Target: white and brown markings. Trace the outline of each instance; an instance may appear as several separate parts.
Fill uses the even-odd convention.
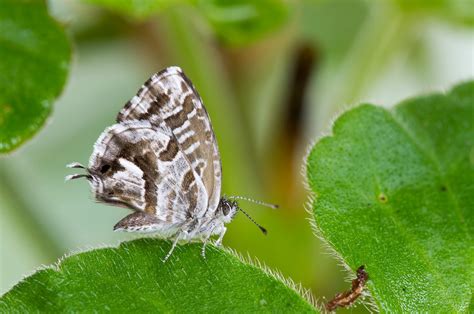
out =
[[[183,240],[202,239],[205,244],[212,235],[219,235],[217,242],[219,246],[226,231],[225,224],[231,221],[239,208],[236,202],[220,197],[221,189],[221,162],[215,136],[208,115],[200,97],[190,81],[179,67],[169,67],[148,79],[138,92],[119,113],[115,124],[105,130],[96,141],[87,169],[78,163],[71,163],[69,167],[86,169],[86,174],[69,175],[66,179],[74,179],[84,177],[88,179],[95,197],[100,202],[129,208],[135,211],[121,220],[115,225],[114,230],[141,232],[152,232],[166,238],[174,237],[173,245],[165,260],[170,256],[177,242]]]

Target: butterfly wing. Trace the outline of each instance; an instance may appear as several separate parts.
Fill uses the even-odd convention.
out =
[[[155,125],[145,120],[134,120],[118,123],[105,130],[94,145],[94,151],[89,162],[89,171],[92,176],[92,182],[97,200],[107,203],[127,207],[154,215],[161,221],[166,222],[170,226],[183,224],[193,214],[187,209],[202,209],[207,208],[208,200],[204,184],[190,176],[192,169],[184,153],[179,150],[177,141],[170,128],[160,125]]]
[[[208,114],[199,95],[190,81],[179,67],[170,67],[152,76],[141,88],[136,95],[131,99],[119,113],[117,117],[117,122],[122,123],[129,121],[145,120],[154,125],[159,125],[163,128],[169,129],[177,144],[178,149],[184,156],[190,168],[184,174],[183,178],[176,179],[175,183],[178,191],[183,187],[193,188],[195,182],[201,182],[207,194],[207,208],[195,208],[194,217],[201,217],[208,211],[214,211],[217,207],[219,202],[221,189],[221,163],[217,143]]]

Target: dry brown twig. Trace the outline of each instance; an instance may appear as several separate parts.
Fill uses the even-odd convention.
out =
[[[352,281],[352,285],[351,290],[345,292],[339,293],[331,300],[327,303],[325,307],[327,311],[333,311],[339,307],[347,307],[353,304],[362,293],[366,283],[368,279],[368,275],[365,269],[364,264],[357,269],[357,278]]]

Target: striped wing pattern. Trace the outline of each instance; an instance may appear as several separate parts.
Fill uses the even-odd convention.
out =
[[[147,121],[159,132],[168,132],[170,139],[158,156],[158,162],[164,165],[159,169],[156,183],[158,200],[156,211],[157,216],[161,216],[165,213],[170,216],[169,211],[173,212],[173,217],[168,216],[168,219],[182,219],[176,215],[183,212],[188,212],[194,217],[203,217],[207,211],[214,212],[219,203],[221,186],[221,163],[216,139],[206,110],[199,95],[190,81],[179,67],[170,67],[152,76],[141,88],[136,95],[132,98],[118,114],[117,119],[118,124],[134,121]],[[206,206],[192,207],[202,195],[203,189],[206,194]],[[179,167],[179,175],[168,169],[168,167]]]
[[[144,119],[139,121],[128,121],[113,125],[104,132],[95,144],[94,153],[91,157],[89,168],[92,173],[99,173],[106,164],[108,169],[101,176],[101,186],[95,192],[98,199],[110,204],[121,205],[154,215],[167,226],[172,227],[187,220],[189,211],[182,209],[195,208],[207,208],[208,200],[205,188],[201,181],[197,180],[193,189],[188,189],[181,194],[175,193],[179,183],[186,180],[185,176],[191,169],[186,157],[183,152],[179,151],[170,154],[169,147],[177,144],[176,139],[169,128],[158,125],[154,125]]]

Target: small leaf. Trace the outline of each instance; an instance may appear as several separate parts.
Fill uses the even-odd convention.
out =
[[[447,95],[436,94],[408,100],[389,110],[369,105],[362,105],[343,114],[335,123],[332,136],[323,138],[316,144],[309,155],[307,171],[310,186],[316,197],[313,206],[314,216],[318,231],[352,269],[365,264],[369,278],[368,287],[380,311],[401,312],[467,312],[471,300],[474,248],[473,244],[474,218],[474,122],[474,81],[457,86]]]
[[[66,81],[70,61],[71,51],[70,44],[62,27],[52,18],[48,14],[45,1],[39,0],[20,1],[14,0],[0,0],[0,152],[10,151],[34,135],[43,124],[51,112],[54,99],[58,97]]]
[[[251,0],[214,0],[210,1],[204,0],[199,0],[197,4],[213,28],[218,37],[225,43],[233,45],[241,45],[250,43],[279,28],[288,19],[289,7],[284,1],[278,0],[261,0],[257,1]]]
[[[167,262],[163,264],[162,259],[170,248],[170,244],[165,241],[146,238],[120,244],[118,248],[99,249],[71,256],[61,261],[57,267],[40,270],[17,285],[0,299],[0,312],[9,312],[13,310],[21,312],[100,312],[104,311],[121,312],[139,312],[211,313],[232,312],[248,313],[257,312],[312,312],[316,311],[301,295],[278,279],[256,267],[245,263],[231,253],[208,246],[205,260],[200,254],[202,245],[197,243],[179,246]]]

